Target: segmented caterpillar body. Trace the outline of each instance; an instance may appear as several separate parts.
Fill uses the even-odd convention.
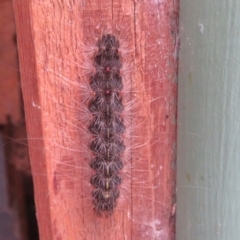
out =
[[[123,138],[125,130],[123,115],[122,113],[124,108],[122,101],[122,96],[121,92],[123,88],[123,84],[120,71],[122,66],[122,60],[118,51],[119,47],[119,41],[113,34],[105,34],[98,40],[97,44],[98,50],[95,54],[93,63],[95,71],[90,78],[90,87],[94,94],[88,103],[88,108],[92,115],[92,118],[88,127],[89,132],[91,133],[93,137],[90,143],[90,149],[93,153],[94,157],[91,161],[90,166],[95,172],[90,181],[94,188],[95,188],[92,193],[95,212],[99,215],[105,214],[110,215],[117,204],[117,199],[120,194],[118,188],[122,181],[120,173],[123,167],[122,155],[125,149]]]

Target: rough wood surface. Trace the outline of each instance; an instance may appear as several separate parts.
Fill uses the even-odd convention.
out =
[[[41,239],[151,239],[174,240],[175,172],[176,116],[176,84],[177,60],[176,56],[177,42],[177,14],[178,6],[177,1],[152,1],[148,2],[120,1],[32,1],[14,1],[17,25],[21,73],[23,90],[32,169],[34,177],[35,197],[37,208],[37,214]],[[79,117],[78,100],[79,91],[78,87],[79,76],[83,75],[81,49],[88,39],[96,29],[108,25],[122,29],[131,54],[128,60],[133,66],[131,70],[138,100],[142,105],[135,114],[141,119],[143,128],[138,133],[145,141],[143,145],[138,147],[139,159],[133,159],[131,164],[137,168],[130,168],[128,175],[131,181],[126,193],[129,197],[123,198],[121,207],[109,218],[99,218],[91,214],[91,197],[85,198],[88,193],[83,186],[89,183],[89,179],[83,180],[87,157],[76,147],[81,145],[84,139],[77,129],[77,121]]]
[[[12,1],[8,0],[4,1],[0,1],[0,124],[7,124],[9,119],[13,124],[18,124],[21,119],[22,121],[21,106],[22,106],[20,98],[19,72],[17,71],[18,67],[17,51],[16,42],[16,34],[14,16]]]

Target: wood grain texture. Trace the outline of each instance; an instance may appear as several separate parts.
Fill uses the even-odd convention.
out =
[[[176,239],[181,240],[233,240],[240,239],[240,233],[239,229],[240,219],[239,213],[240,209],[239,175],[240,161],[239,115],[240,97],[239,65],[240,59],[239,23],[240,15],[240,1],[186,1],[182,0],[180,10],[181,41],[179,71],[179,104],[178,117],[179,121],[178,140],[178,155],[177,168],[178,172],[177,183],[177,232]]]
[[[172,210],[175,203],[175,176],[176,120],[176,78],[177,66],[176,49],[178,6],[177,1],[101,1],[94,1],[35,1],[15,2],[15,7],[19,40],[19,47],[21,63],[21,72],[30,148],[30,154],[36,194],[37,213],[41,239],[151,239],[174,240],[174,214]],[[137,148],[139,158],[131,160],[131,164],[137,168],[130,168],[128,175],[131,181],[125,197],[121,201],[120,206],[109,219],[98,218],[91,213],[91,196],[86,198],[90,193],[85,191],[88,182],[88,178],[83,181],[85,173],[84,168],[88,160],[82,152],[77,150],[84,140],[76,127],[79,116],[79,109],[74,108],[78,103],[79,90],[77,82],[81,80],[83,74],[82,63],[81,43],[86,44],[91,37],[93,32],[106,25],[122,29],[121,33],[126,42],[131,53],[128,60],[133,67],[131,69],[132,81],[136,89],[137,98],[140,104],[139,111],[135,113],[141,120],[142,128],[138,133],[143,141],[141,146]]]

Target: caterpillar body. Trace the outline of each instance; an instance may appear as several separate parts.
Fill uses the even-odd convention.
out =
[[[125,149],[123,137],[125,130],[123,115],[122,113],[124,108],[122,101],[122,96],[121,92],[123,88],[122,78],[120,72],[122,65],[122,60],[118,51],[119,47],[119,41],[113,34],[105,34],[98,40],[97,44],[98,50],[94,56],[93,63],[95,70],[89,80],[90,87],[93,92],[93,96],[88,103],[88,109],[92,115],[88,129],[92,136],[89,147],[92,152],[94,157],[91,161],[90,166],[95,172],[90,181],[94,189],[92,192],[94,208],[97,215],[105,214],[110,215],[117,204],[117,200],[120,194],[118,188],[122,181],[120,173],[123,167],[122,155]]]

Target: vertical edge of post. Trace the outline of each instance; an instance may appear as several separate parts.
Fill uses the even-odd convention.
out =
[[[47,175],[47,171],[45,162],[44,147],[44,142],[42,130],[42,125],[38,86],[38,78],[36,68],[35,49],[33,32],[32,31],[32,25],[33,20],[31,14],[31,1],[17,1],[13,1],[14,6],[16,23],[19,58],[20,62],[21,84],[23,94],[25,114],[27,128],[29,149],[31,166],[32,172],[40,172]],[[37,175],[33,175],[35,200],[36,208],[36,213],[38,221],[40,238],[49,240],[52,239],[52,231],[51,216],[48,198],[48,181],[47,177],[40,177]]]
[[[142,103],[141,113],[144,117],[144,126],[142,130],[142,135],[148,140],[146,148],[147,153],[143,153],[146,161],[142,163],[142,170],[148,169],[147,179],[152,186],[142,190],[144,195],[149,195],[153,202],[147,201],[140,204],[138,195],[134,196],[139,205],[135,209],[135,219],[143,219],[139,223],[135,223],[135,228],[133,232],[135,238],[142,239],[146,231],[152,239],[169,239],[173,240],[175,237],[175,212],[176,200],[175,196],[176,178],[176,170],[175,166],[176,162],[177,98],[178,40],[178,10],[179,5],[178,1],[157,1],[135,2],[135,35],[136,43],[135,56],[136,76],[137,84],[143,86],[140,96]],[[140,232],[143,223],[147,227]],[[145,219],[141,218],[145,215]],[[136,188],[135,191],[140,191]]]

